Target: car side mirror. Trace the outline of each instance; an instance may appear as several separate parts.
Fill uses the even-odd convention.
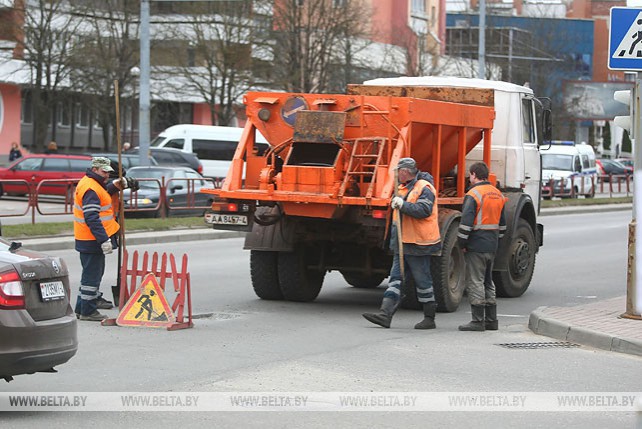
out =
[[[170,187],[170,192],[174,193],[175,192],[178,190],[182,190],[184,187],[181,185],[174,185]]]

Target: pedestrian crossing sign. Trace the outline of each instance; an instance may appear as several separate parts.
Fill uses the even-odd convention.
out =
[[[642,8],[633,8],[611,7],[610,22],[609,51],[608,68],[612,70],[632,70],[630,71],[642,70]]]
[[[156,278],[153,274],[149,273],[141,280],[141,285],[129,299],[116,320],[117,326],[169,327],[176,322],[175,317],[170,307]]]

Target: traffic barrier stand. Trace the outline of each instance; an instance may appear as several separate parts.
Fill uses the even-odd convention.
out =
[[[131,268],[128,268],[129,254],[125,249],[123,256],[121,271],[121,283],[119,301],[119,316],[115,319],[107,319],[102,322],[103,326],[125,325],[134,326],[146,326],[157,327],[164,326],[169,330],[175,330],[193,327],[191,300],[190,274],[187,269],[188,261],[187,253],[183,255],[181,270],[177,270],[176,259],[173,254],[161,253],[154,252],[150,258],[149,252],[143,252],[141,265],[139,269],[139,251],[134,251],[131,260]],[[173,291],[176,295],[170,309],[165,298],[167,293],[166,284],[168,278],[173,285]],[[183,315],[187,305],[187,318]]]

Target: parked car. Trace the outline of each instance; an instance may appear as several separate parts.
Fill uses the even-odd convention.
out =
[[[226,176],[244,129],[238,127],[216,126],[188,124],[178,124],[170,127],[163,131],[150,143],[150,147],[167,148],[176,148],[185,152],[196,154],[203,165],[203,172],[198,172],[207,177],[214,178],[220,181]],[[268,142],[257,129],[255,135],[255,148],[258,154],[262,155],[269,147]]]
[[[25,249],[18,243],[11,243],[0,237],[0,378],[10,381],[16,375],[40,372],[55,372],[54,367],[65,363],[76,354],[78,346],[76,318],[70,304],[70,285],[67,266],[62,258],[52,257]]]
[[[631,158],[616,158],[615,160],[619,162],[629,169],[631,173],[633,172],[634,168],[634,160]]]
[[[158,165],[171,166],[182,166],[189,167],[201,175],[203,171],[203,166],[199,159],[194,153],[184,152],[178,149],[166,148],[157,148],[151,147],[150,152]],[[139,148],[133,148],[127,153],[138,154]]]
[[[139,153],[133,154],[129,153],[121,153],[121,158],[123,166],[123,176],[126,172],[129,168],[136,166],[140,166],[140,158]],[[107,157],[112,163],[112,167],[117,173],[118,169],[118,153],[92,153],[92,156]],[[149,165],[153,166],[158,165],[158,163],[153,156],[149,156]]]
[[[188,167],[153,166],[155,167],[132,167],[128,172],[128,177],[139,179],[140,189],[133,193],[128,189],[124,191],[123,197],[125,213],[128,218],[138,215],[150,215],[156,217],[161,216],[163,209],[166,216],[175,215],[195,215],[202,216],[210,206],[212,201],[211,195],[199,192],[204,187],[213,187],[213,183]],[[164,183],[166,187],[166,197],[163,205],[159,204],[161,196],[161,187]],[[136,211],[136,209],[150,209],[157,208],[152,211]],[[187,209],[188,205],[193,208]]]
[[[12,163],[6,168],[0,168],[0,195],[5,194],[24,195],[30,193],[27,185],[19,183],[8,183],[2,181],[11,180],[23,180],[36,185],[44,180],[61,179],[70,179],[70,182],[46,183],[38,190],[38,194],[53,195],[65,195],[73,189],[73,183],[84,176],[91,163],[91,156],[85,155],[39,154],[28,154]]]
[[[607,177],[603,177],[603,181],[609,181],[609,175],[617,175],[624,176],[628,175],[632,173],[632,169],[628,168],[619,162],[615,160],[611,159],[597,159],[596,163],[598,167],[599,174]]]

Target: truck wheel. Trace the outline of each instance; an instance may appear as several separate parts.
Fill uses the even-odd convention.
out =
[[[497,271],[493,273],[493,277],[496,287],[498,297],[519,297],[527,290],[533,275],[536,256],[536,247],[534,234],[530,226],[527,221],[523,219],[519,219],[515,233],[511,240],[509,251],[508,269],[505,271]]]
[[[279,286],[277,264],[277,252],[267,251],[260,251],[252,250],[250,254],[250,271],[252,284],[255,294],[260,298],[266,300],[283,300],[283,295]]]
[[[279,252],[278,257],[278,277],[280,286],[283,296],[286,300],[300,302],[306,302],[313,301],[319,294],[325,275],[325,271],[321,271],[309,268],[307,267],[319,261],[310,261],[314,258],[312,248],[300,248],[293,252]]]
[[[453,221],[450,225],[442,241],[442,252],[441,256],[432,258],[432,268],[433,284],[436,300],[438,304],[438,310],[444,312],[452,312],[456,311],[462,299],[465,288],[465,262],[464,255],[457,241],[457,237],[459,222]]]
[[[342,276],[343,276],[347,283],[354,287],[359,288],[370,289],[378,287],[387,276],[387,274],[375,274],[367,275],[363,273],[347,272],[341,272]]]

